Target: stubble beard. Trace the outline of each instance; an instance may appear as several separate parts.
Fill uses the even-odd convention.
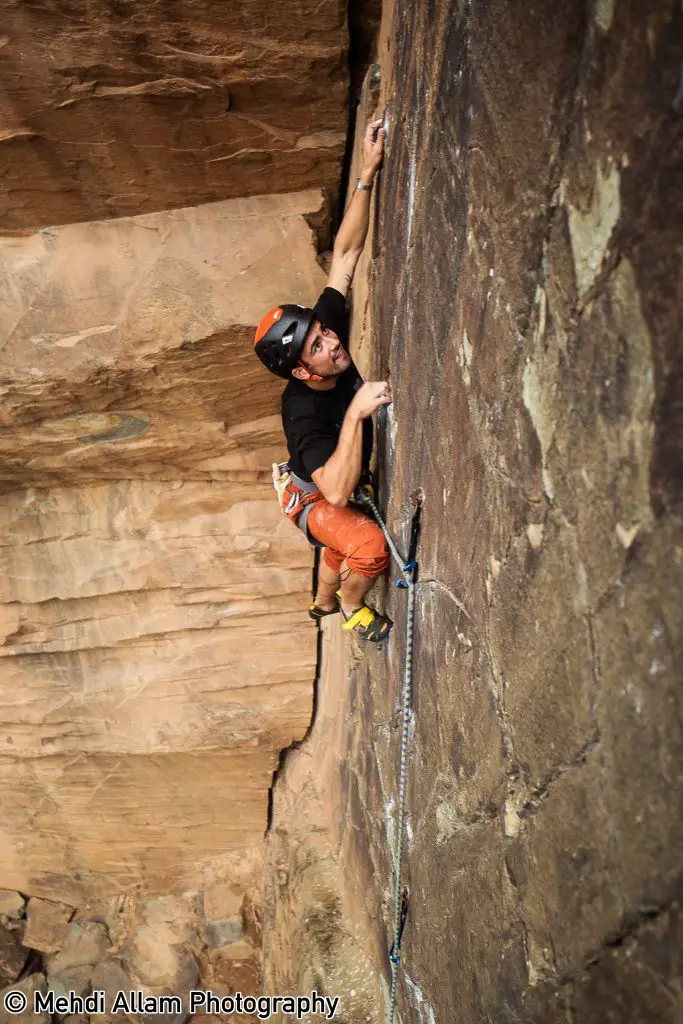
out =
[[[349,353],[344,350],[342,357],[334,361],[334,375],[337,376],[344,372],[350,365],[351,360]]]

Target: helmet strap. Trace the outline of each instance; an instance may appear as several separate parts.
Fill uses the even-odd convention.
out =
[[[307,371],[309,375],[309,379],[315,382],[323,382],[329,380],[334,379],[335,375],[323,376],[316,373],[307,366],[302,359],[298,359],[298,364],[303,367]]]

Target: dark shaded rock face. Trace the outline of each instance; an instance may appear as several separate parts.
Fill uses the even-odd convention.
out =
[[[675,2],[496,3],[399,3],[379,49],[390,133],[377,210],[367,311],[356,293],[357,350],[366,356],[365,376],[391,379],[395,403],[380,426],[382,497],[389,529],[407,547],[411,491],[424,488],[405,873],[411,901],[398,990],[402,1022],[680,1022],[683,1011],[679,899],[683,896],[683,733],[681,684],[681,339],[683,12]],[[364,893],[379,945],[390,945],[391,830],[396,828],[399,703],[405,645],[406,595],[387,586],[384,597],[396,627],[383,657],[364,650],[353,671],[353,694],[339,699],[349,720],[339,804],[352,884]]]
[[[680,411],[672,395],[680,393],[681,221],[681,112],[676,104],[683,33],[680,5],[627,3],[569,4],[496,4],[403,6],[396,50],[396,100],[379,227],[378,291],[374,300],[380,360],[393,379],[395,404],[384,450],[384,483],[393,530],[406,521],[400,504],[417,485],[426,491],[421,548],[410,818],[413,836],[407,863],[413,910],[406,940],[405,967],[439,1020],[547,1020],[561,1003],[576,1006],[574,1020],[653,1020],[649,977],[653,971],[672,998],[661,997],[656,1020],[677,1020],[683,1006],[671,976],[672,904],[681,893],[683,746],[680,677],[681,626]],[[371,688],[387,694],[401,675],[403,602],[391,597],[398,624],[387,671]],[[633,943],[629,956],[611,956],[625,935]]]

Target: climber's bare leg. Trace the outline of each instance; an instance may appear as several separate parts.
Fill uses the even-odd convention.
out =
[[[341,576],[343,580],[341,590],[342,597],[341,602],[344,615],[348,618],[358,609],[363,606],[365,597],[368,592],[376,581],[375,578],[364,576],[348,570],[345,561],[342,565]]]
[[[337,600],[336,593],[339,588],[340,580],[340,574],[331,569],[321,557],[318,572],[318,582],[315,603],[319,609],[326,611],[330,611],[337,608]]]

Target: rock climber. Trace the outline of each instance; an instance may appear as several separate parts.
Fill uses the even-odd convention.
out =
[[[327,284],[313,308],[288,303],[271,309],[257,326],[254,344],[256,353],[268,370],[289,381],[282,394],[282,418],[289,454],[288,464],[273,465],[273,480],[285,515],[300,528],[314,545],[323,548],[314,603],[309,608],[309,616],[316,621],[340,610],[343,618],[342,628],[374,643],[386,639],[393,622],[365,603],[366,594],[388,566],[389,553],[380,527],[352,501],[357,489],[370,485],[370,463],[373,445],[372,413],[392,400],[386,381],[363,382],[348,352],[349,320],[345,301],[368,231],[371,188],[382,161],[385,132],[380,119],[371,121],[364,132],[361,172],[336,237]]]

